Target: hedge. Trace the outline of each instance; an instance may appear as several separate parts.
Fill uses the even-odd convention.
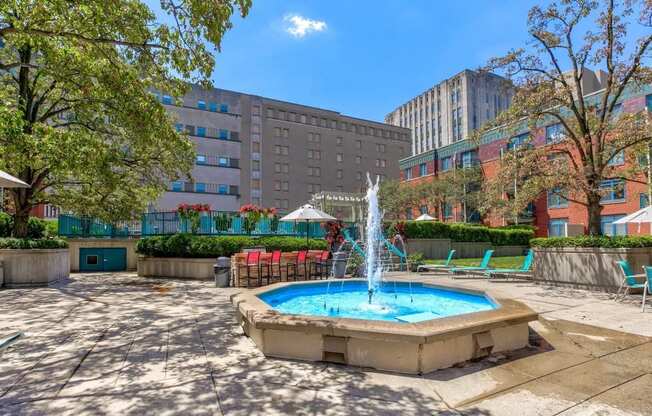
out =
[[[541,238],[532,239],[530,243],[533,247],[548,248],[581,247],[608,248],[625,248],[652,247],[652,236],[616,236],[612,237],[604,236],[579,236],[577,237],[563,237]]]
[[[512,229],[494,228],[479,225],[457,224],[450,224],[434,221],[423,222],[411,221],[406,221],[404,226],[406,239],[432,239],[445,238],[457,242],[489,242],[495,246],[518,245],[529,245],[529,241],[534,237],[534,230],[530,229],[516,228]]]
[[[64,239],[58,238],[36,239],[1,238],[0,239],[0,249],[60,249],[68,247],[68,242]]]
[[[175,234],[167,236],[146,237],[139,240],[136,245],[136,252],[143,255],[154,257],[212,258],[223,256],[229,257],[234,254],[239,252],[246,248],[259,247],[265,247],[266,251],[279,250],[285,252],[301,250],[306,248],[306,239],[294,237],[262,237],[258,238],[245,236],[200,236],[188,234]],[[311,239],[308,246],[312,250],[327,250],[327,241],[319,239]]]
[[[27,239],[39,239],[47,236],[56,235],[56,231],[54,234],[50,234],[50,227],[48,227],[48,222],[42,219],[34,217],[30,217],[28,221],[28,230]],[[3,212],[0,212],[0,238],[11,237],[11,233],[13,229],[13,218],[9,215]]]

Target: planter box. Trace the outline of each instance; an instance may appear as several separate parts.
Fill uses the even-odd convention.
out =
[[[621,283],[623,278],[622,272],[615,261],[622,260],[627,260],[636,274],[643,273],[642,266],[652,264],[652,248],[572,248],[535,248],[533,280],[555,283],[569,284],[574,286],[607,291],[615,291]]]
[[[21,287],[47,286],[49,284],[68,277],[69,275],[69,250],[67,249],[44,249],[20,250],[4,249],[0,250],[0,261],[3,265],[4,282],[5,286],[10,288]]]
[[[214,273],[213,266],[216,262],[216,258],[179,258],[157,257],[152,257],[138,256],[137,269],[138,276],[149,277],[160,277],[186,279],[193,279],[210,280],[214,279]]]

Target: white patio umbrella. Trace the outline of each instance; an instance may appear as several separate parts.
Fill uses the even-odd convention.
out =
[[[316,222],[321,222],[332,221],[336,220],[336,218],[322,211],[315,208],[311,204],[306,204],[297,209],[290,213],[280,219],[280,221],[306,221],[306,226],[307,248],[309,248],[308,244],[309,238],[309,224],[311,221]]]
[[[416,219],[415,221],[432,221],[436,220],[435,218],[431,216],[426,213],[423,214],[417,218]]]
[[[0,171],[0,188],[28,188],[31,186],[19,179],[1,170]]]
[[[652,223],[652,206],[648,206],[641,209],[620,219],[613,222],[612,224],[620,225],[623,224],[639,224],[639,232],[640,230],[640,224],[645,223]],[[651,230],[652,232],[652,225]]]

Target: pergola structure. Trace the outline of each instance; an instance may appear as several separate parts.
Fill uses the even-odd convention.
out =
[[[332,191],[323,191],[312,195],[311,204],[316,208],[336,217],[344,222],[363,223],[366,213],[366,206],[365,195],[361,193],[338,192]]]

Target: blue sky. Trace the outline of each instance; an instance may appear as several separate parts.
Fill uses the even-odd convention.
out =
[[[224,38],[213,78],[215,86],[335,110],[348,115],[381,121],[389,111],[443,79],[467,68],[473,69],[485,63],[489,57],[502,54],[512,47],[521,46],[525,41],[525,19],[532,2],[521,0],[331,0],[325,1],[255,0],[251,13],[244,19],[235,18],[233,28]],[[289,16],[298,16],[326,24],[302,37],[286,31],[294,26]]]
[[[426,89],[466,68],[474,69],[486,63],[489,58],[502,55],[511,49],[525,46],[528,39],[526,24],[528,9],[544,0],[253,0],[253,7],[245,19],[234,17],[234,28],[226,34],[222,44],[222,52],[216,56],[216,65],[213,80],[216,87],[238,91],[335,110],[351,116],[381,121],[388,112]],[[635,35],[644,34],[638,27]],[[145,0],[152,5],[158,0]]]

